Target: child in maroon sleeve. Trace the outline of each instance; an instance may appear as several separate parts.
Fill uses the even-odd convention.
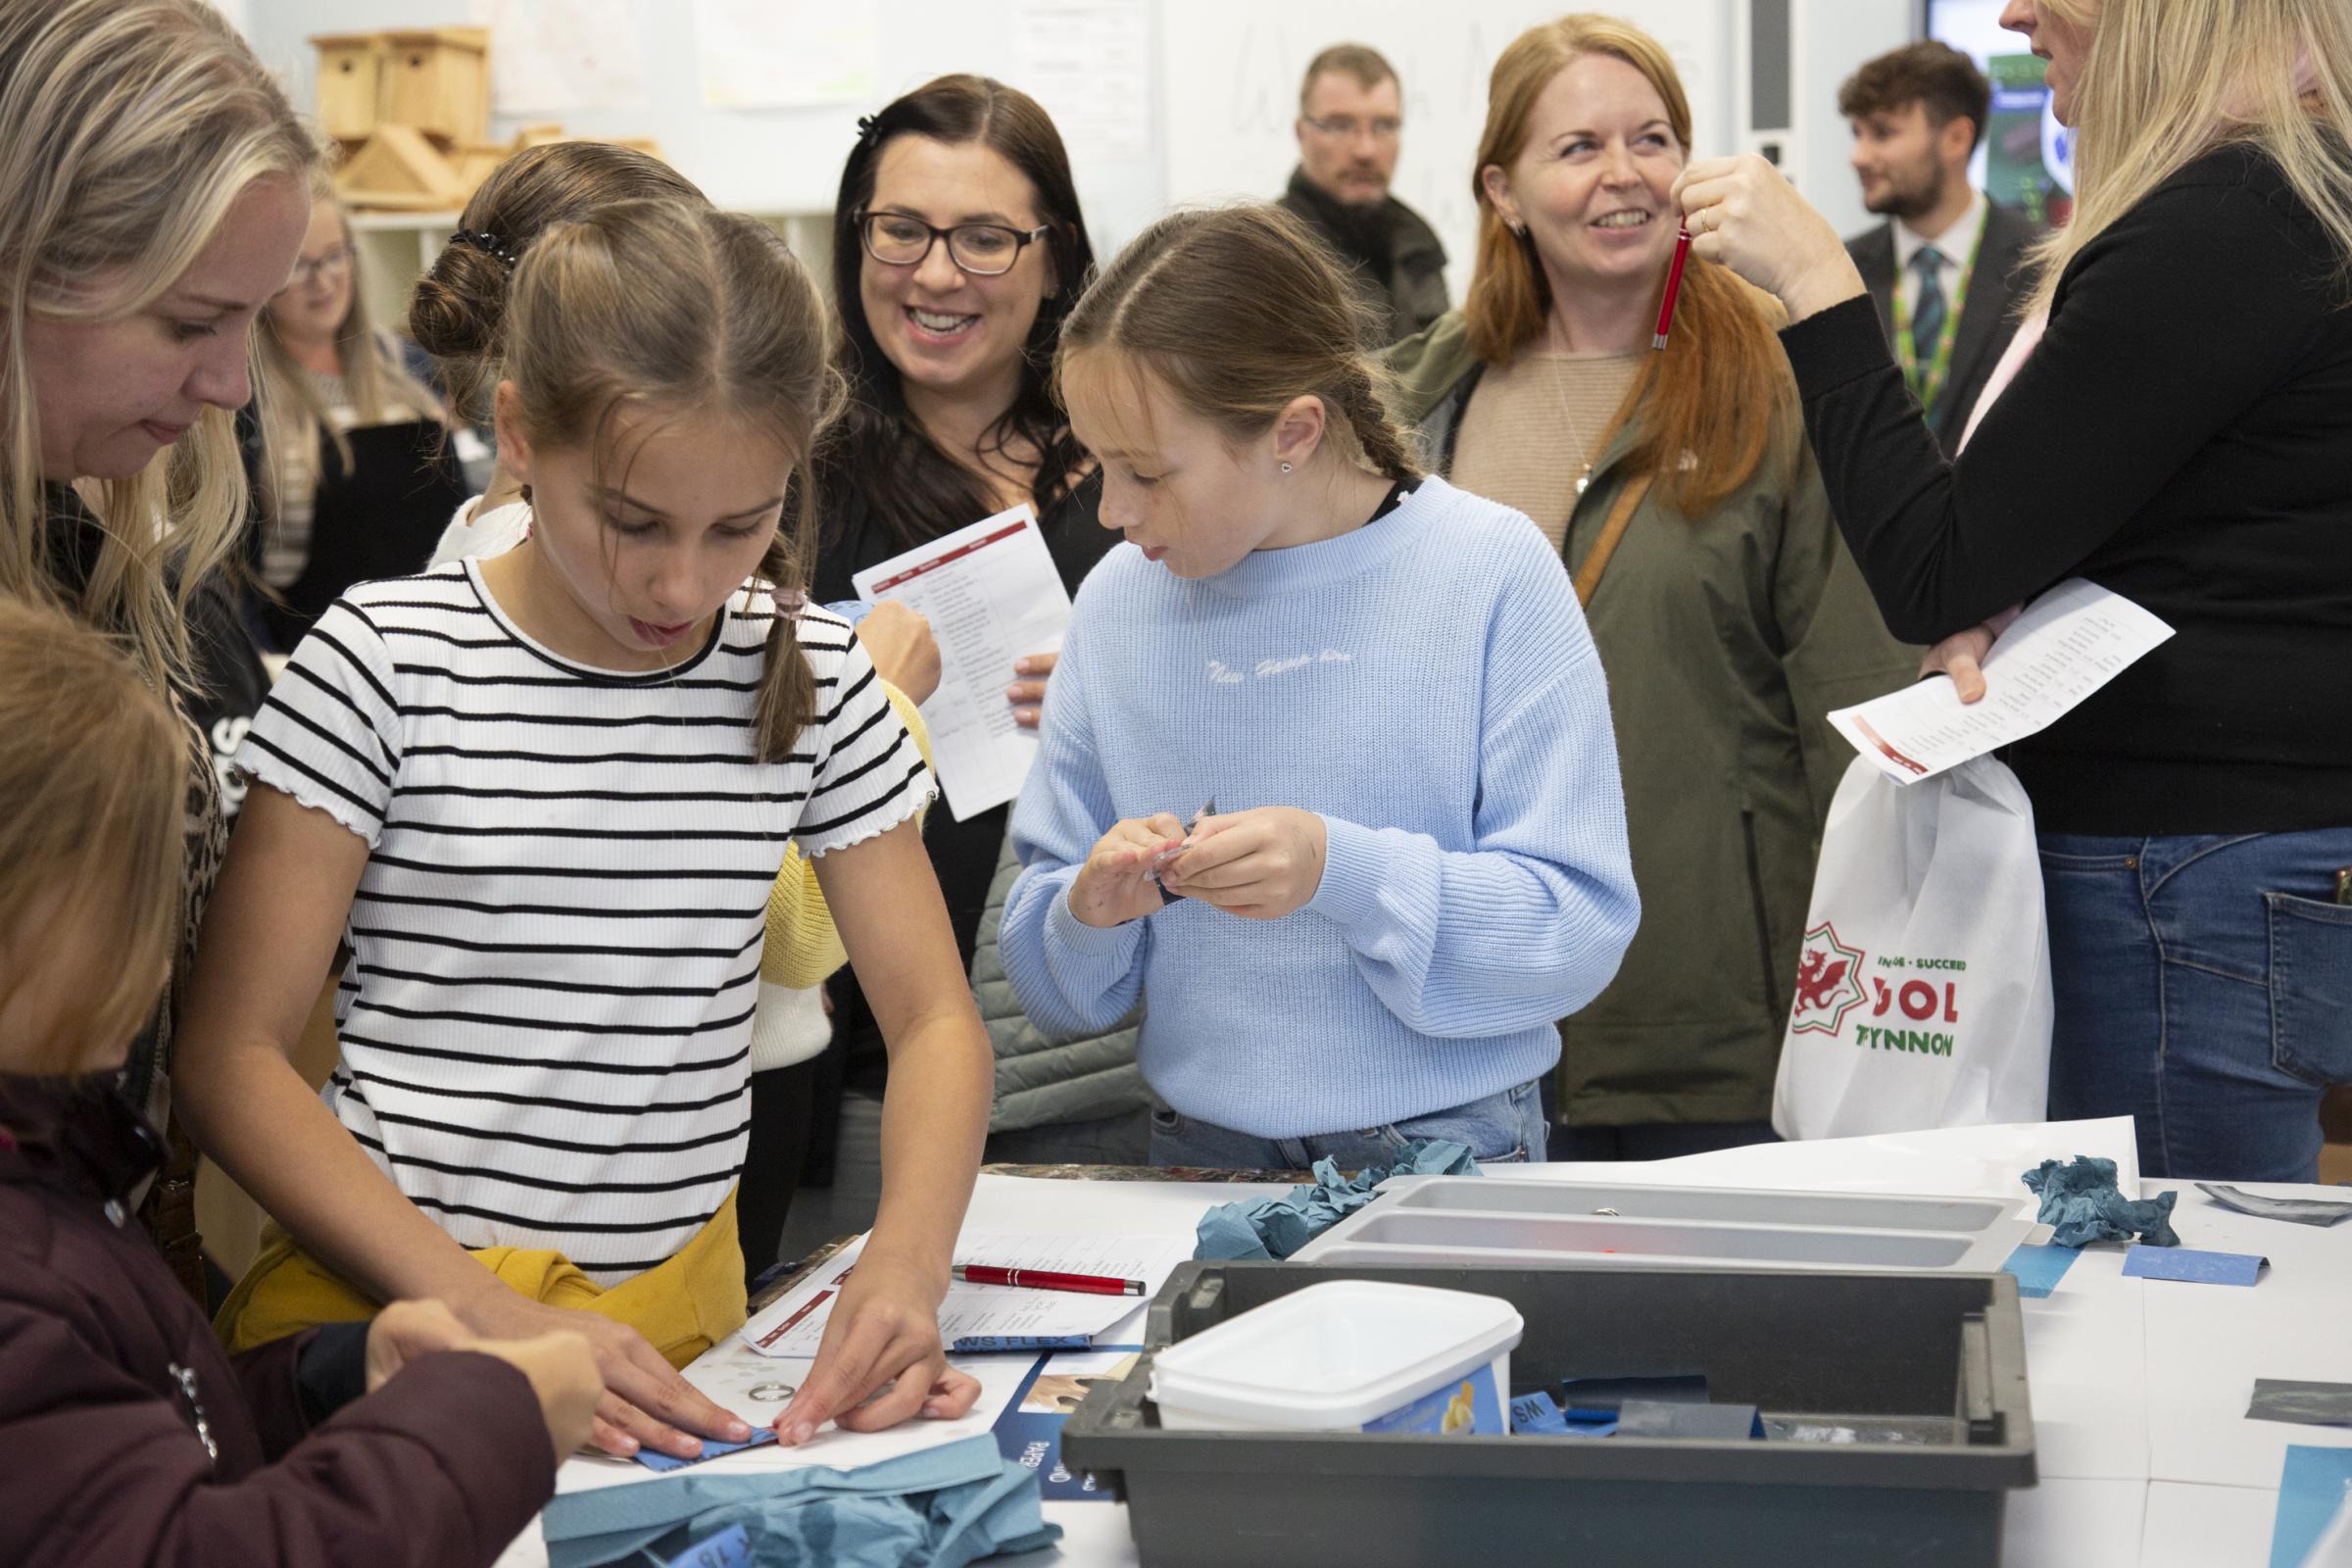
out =
[[[477,1342],[437,1302],[399,1302],[373,1320],[296,1337],[231,1361],[129,1213],[158,1165],[162,1142],[118,1090],[127,1044],[155,1004],[175,942],[186,728],[112,647],[59,613],[0,597],[0,1562],[15,1564],[464,1565],[491,1563],[551,1494],[555,1461],[583,1439],[602,1387],[584,1340],[565,1334],[519,1342]]]

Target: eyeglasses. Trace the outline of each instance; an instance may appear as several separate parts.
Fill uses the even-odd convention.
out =
[[[1398,118],[1383,117],[1366,121],[1348,116],[1335,116],[1319,120],[1302,116],[1303,122],[1323,134],[1337,140],[1351,141],[1367,129],[1374,142],[1385,144],[1396,142],[1400,135],[1401,122]]]
[[[965,273],[986,276],[1002,275],[1014,266],[1022,249],[1052,232],[1051,223],[1026,231],[992,223],[966,223],[944,229],[900,213],[859,212],[855,217],[865,252],[880,264],[896,267],[913,267],[923,262],[939,240],[946,240],[953,263]]]
[[[301,260],[296,263],[289,276],[287,289],[307,287],[318,279],[340,280],[349,274],[354,256],[353,250],[346,245],[314,258]]]

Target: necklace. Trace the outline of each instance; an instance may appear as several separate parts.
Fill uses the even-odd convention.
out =
[[[1572,511],[1588,492],[1597,464],[1607,455],[1630,418],[1644,390],[1649,366],[1644,355],[1617,408],[1595,443],[1588,446],[1575,416],[1563,381],[1554,378],[1551,388],[1564,423],[1575,444],[1580,469],[1573,483]],[[1546,348],[1551,355],[1563,359],[1573,352],[1565,344],[1556,316],[1546,319]]]

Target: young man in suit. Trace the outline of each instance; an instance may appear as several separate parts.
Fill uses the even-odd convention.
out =
[[[1946,455],[1956,450],[1977,398],[2017,329],[2013,312],[2023,256],[2041,228],[2021,213],[1991,202],[1969,183],[1968,167],[1985,131],[1990,85],[1968,55],[1930,40],[1898,49],[1866,64],[1840,88],[1839,107],[1853,128],[1852,166],[1861,181],[1865,206],[1889,220],[1846,242],[1869,288],[1899,363]]]
[[[1279,203],[1316,230],[1350,267],[1371,315],[1375,349],[1416,334],[1434,322],[1450,306],[1444,271],[1447,257],[1435,232],[1419,215],[1388,193],[1398,158],[1401,118],[1400,84],[1387,59],[1366,45],[1342,44],[1325,49],[1310,62],[1303,79],[1296,131],[1300,161]]]

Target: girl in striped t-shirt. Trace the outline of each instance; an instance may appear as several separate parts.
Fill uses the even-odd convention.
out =
[[[590,1337],[609,1386],[595,1440],[610,1451],[698,1452],[694,1433],[737,1441],[749,1433],[671,1371],[743,1320],[732,1192],[746,1148],[747,1054],[767,895],[790,840],[808,855],[903,1068],[885,1114],[889,1179],[875,1229],[808,1378],[776,1426],[793,1443],[832,1416],[858,1430],[968,1409],[977,1386],[944,1365],[935,1318],[986,1124],[993,1062],[912,817],[931,781],[846,624],[800,602],[811,537],[806,454],[833,399],[821,304],[808,275],[763,225],[681,202],[619,203],[540,236],[514,270],[496,414],[502,458],[530,488],[533,535],[509,553],[352,589],[304,641],[238,759],[257,784],[204,934],[184,1041],[187,1115],[204,1146],[284,1225],[221,1313],[233,1345],[404,1297],[439,1297],[479,1333],[510,1336],[565,1326]],[[335,1000],[340,1060],[321,1100],[310,1095],[286,1059],[340,941],[352,951]]]

